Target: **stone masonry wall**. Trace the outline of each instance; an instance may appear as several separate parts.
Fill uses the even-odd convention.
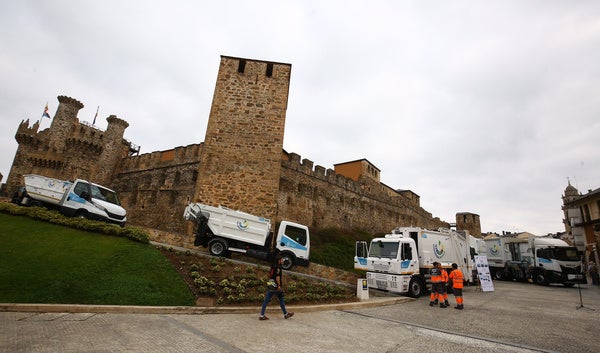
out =
[[[123,160],[121,171],[117,174],[115,182],[115,189],[118,193],[122,204],[128,213],[128,223],[141,226],[182,234],[187,233],[188,224],[183,219],[183,210],[192,199],[199,169],[199,163],[202,144],[193,144],[183,147],[178,147],[172,150],[154,152],[137,156],[129,157]]]
[[[432,217],[430,213],[401,196],[390,197],[384,187],[368,178],[362,179],[357,182],[336,173],[332,170],[319,166],[313,167],[313,162],[305,159],[300,163],[300,155],[291,153],[289,160],[282,161],[282,174],[278,202],[278,214],[276,221],[288,219],[320,229],[331,227],[346,229],[361,229],[372,233],[387,232],[398,226],[417,226],[433,229],[441,227],[449,227],[448,223]]]

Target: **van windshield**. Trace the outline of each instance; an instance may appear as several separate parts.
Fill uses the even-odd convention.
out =
[[[120,205],[118,198],[116,193],[108,189],[93,184],[89,186],[91,186],[91,190],[92,198],[93,198],[111,203],[116,205]]]
[[[399,244],[398,242],[372,241],[369,250],[369,257],[376,257],[381,258],[396,259],[398,254]]]

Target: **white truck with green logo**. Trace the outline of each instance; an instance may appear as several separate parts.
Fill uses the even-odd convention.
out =
[[[380,238],[374,238],[368,247],[366,242],[360,241],[356,243],[356,252],[354,260],[354,269],[366,270],[367,283],[369,287],[401,294],[407,294],[412,297],[419,297],[431,288],[429,272],[435,262],[440,262],[443,268],[450,271],[452,263],[456,263],[461,271],[466,282],[473,282],[474,263],[473,256],[477,253],[478,245],[475,237],[448,229],[428,230],[416,227],[402,227],[394,229],[392,233]]]
[[[215,256],[226,256],[230,252],[236,252],[263,259],[270,259],[275,253],[279,253],[283,258],[282,268],[289,269],[295,264],[309,266],[310,239],[309,230],[305,225],[282,220],[275,237],[271,231],[271,223],[269,219],[253,215],[240,211],[221,206],[216,207],[199,203],[189,203],[184,212],[184,219],[194,222],[194,234],[195,238],[194,245],[207,247],[210,253]]]

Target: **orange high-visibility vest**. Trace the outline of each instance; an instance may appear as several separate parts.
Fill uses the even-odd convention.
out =
[[[430,271],[431,278],[430,278],[432,283],[439,283],[443,281],[442,274],[440,269],[433,267]]]
[[[442,271],[442,280],[444,283],[448,283],[448,273],[444,268]]]
[[[449,278],[453,280],[453,288],[455,288],[459,289],[463,288],[463,275],[461,271],[462,270],[456,269],[450,273]]]

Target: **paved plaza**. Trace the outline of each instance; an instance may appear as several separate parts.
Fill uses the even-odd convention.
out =
[[[435,351],[468,353],[473,352],[597,352],[600,345],[599,325],[600,321],[600,290],[599,286],[581,285],[581,301],[578,288],[565,288],[561,286],[543,287],[527,283],[495,282],[495,291],[485,293],[474,287],[467,287],[465,291],[465,310],[461,311],[450,308],[429,307],[427,297],[416,300],[394,296],[387,298],[372,298],[368,304],[337,307],[295,307],[296,316],[284,321],[276,303],[270,304],[269,321],[258,321],[259,304],[254,308],[203,310],[196,308],[161,308],[74,306],[72,311],[65,306],[16,306],[3,305],[0,314],[0,352],[291,352],[422,352]]]

